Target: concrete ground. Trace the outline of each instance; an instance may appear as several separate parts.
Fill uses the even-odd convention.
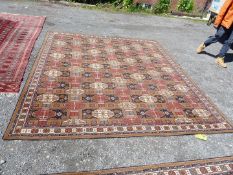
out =
[[[33,50],[25,76],[26,79],[43,41],[47,31],[56,31],[88,34],[127,37],[154,40],[159,41],[188,74],[198,85],[226,115],[229,120],[233,121],[233,57],[232,50],[228,56],[228,69],[222,69],[215,65],[213,55],[217,54],[220,47],[219,43],[206,49],[209,54],[196,55],[195,51],[197,46],[205,39],[214,32],[214,28],[206,26],[204,22],[196,22],[188,20],[151,16],[124,14],[116,14],[70,7],[54,4],[32,1],[0,0],[0,12],[4,12],[33,15],[45,15],[47,18],[42,32]],[[200,159],[233,155],[233,134],[217,134],[208,136],[208,141],[204,141],[198,140],[193,136],[153,137],[144,137],[109,139],[58,140],[54,141],[6,141],[0,140],[0,174],[12,175],[17,174],[29,175],[72,171],[95,170],[129,166],[145,165],[166,162],[182,161]],[[9,95],[0,94],[0,137],[2,137],[15,107],[19,94],[14,95],[8,94]]]

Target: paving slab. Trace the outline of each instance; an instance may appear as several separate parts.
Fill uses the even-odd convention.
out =
[[[47,17],[43,30],[35,45],[22,83],[21,90],[35,60],[44,39],[47,31],[52,31],[78,33],[105,36],[114,36],[144,39],[155,40],[161,43],[175,60],[187,73],[205,93],[220,109],[225,114],[229,120],[233,121],[233,54],[231,50],[227,56],[229,61],[227,69],[222,69],[215,65],[213,56],[217,54],[221,46],[220,44],[216,44],[209,47],[205,50],[210,54],[205,54],[197,55],[195,52],[197,46],[210,35],[214,33],[214,29],[202,22],[173,18],[161,17],[149,15],[110,13],[65,6],[46,2],[19,0],[0,0],[0,12],[33,15],[43,15]],[[120,167],[144,165],[168,162],[192,160],[233,155],[233,134],[215,134],[209,135],[207,141],[198,140],[193,136],[150,137],[119,138],[111,139],[94,139],[43,141],[4,141],[0,138],[0,170],[0,174],[11,175],[17,174],[18,175],[47,174],[49,173],[104,169]],[[13,112],[19,96],[19,94],[0,94],[0,137],[2,137]]]

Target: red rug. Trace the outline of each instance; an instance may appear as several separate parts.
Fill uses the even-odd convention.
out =
[[[144,166],[133,167],[121,168],[105,170],[86,172],[66,173],[56,174],[59,175],[232,175],[233,173],[233,157],[221,157],[223,158],[218,158],[202,160],[198,160],[192,161],[182,162],[166,163],[154,165]]]
[[[45,17],[30,16],[26,16],[13,14],[0,14],[0,92],[18,92],[20,88],[21,83],[31,52],[35,42],[41,31],[45,20]]]
[[[202,133],[220,133],[233,131],[232,125],[226,120],[221,112],[209,101],[171,58],[164,51],[157,42],[152,41],[86,36],[76,34],[54,33],[49,33],[46,38],[45,42],[36,63],[21,95],[9,126],[5,134],[4,139],[64,139],[87,138],[120,137],[143,136],[155,135],[160,136]]]

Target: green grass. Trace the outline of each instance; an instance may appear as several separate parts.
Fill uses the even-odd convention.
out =
[[[84,4],[81,6],[80,7],[84,9],[95,10],[107,12],[112,13],[118,13],[131,14],[144,15],[148,16],[149,15],[162,16],[160,17],[176,18],[176,19],[178,18],[174,16],[168,13],[169,14],[154,14],[152,10],[152,9],[145,8],[141,7],[137,7],[133,5],[132,5],[127,8],[122,8],[116,7],[112,4],[110,3],[106,3],[104,4],[100,4],[92,5]],[[207,22],[200,19],[199,19],[181,18],[180,19],[192,21],[198,23],[205,23]],[[73,0],[66,0],[69,1],[75,1]]]
[[[85,5],[87,6],[82,6],[82,8],[94,10],[98,10],[107,12],[116,13],[126,13],[130,14],[134,13],[135,14],[152,15],[152,13],[150,9],[141,9],[134,6],[131,6],[127,8],[118,8],[113,6],[115,5],[109,4],[98,4],[94,6]]]

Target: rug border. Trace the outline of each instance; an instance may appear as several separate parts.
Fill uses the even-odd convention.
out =
[[[15,108],[7,127],[4,134],[2,138],[4,140],[10,140],[11,138],[10,132],[12,129],[13,128],[12,125],[14,125],[14,121],[16,120],[17,116],[17,114],[20,109],[19,109],[21,105],[25,95],[29,87],[28,85],[29,85],[31,79],[35,72],[36,67],[37,69],[37,64],[39,63],[42,52],[44,49],[47,42],[48,37],[49,33],[46,33],[46,35],[44,41],[36,58],[33,64],[33,66],[27,79],[22,91],[19,96],[18,101]]]
[[[170,162],[154,164],[149,165],[133,166],[127,167],[123,167],[108,169],[99,170],[89,171],[71,172],[66,172],[51,174],[54,175],[90,175],[99,174],[116,173],[123,173],[126,171],[141,171],[145,169],[164,168],[164,167],[175,166],[186,166],[194,164],[210,163],[214,162],[213,163],[222,161],[233,160],[233,156],[227,156],[223,157],[216,157],[205,159],[190,160],[186,161]]]
[[[99,35],[91,35],[80,33],[58,32],[52,31],[48,31],[45,37],[39,52],[28,77],[19,98],[13,114],[3,136],[3,140],[63,140],[86,139],[91,139],[114,138],[123,138],[132,137],[155,136],[163,137],[170,136],[181,136],[185,135],[204,134],[214,134],[229,133],[233,133],[233,125],[232,121],[228,119],[225,115],[210,99],[197,85],[192,79],[178,63],[171,57],[169,52],[158,42],[154,40],[143,39],[133,38],[122,37]],[[63,34],[78,35],[90,37],[102,37],[112,39],[112,38],[119,39],[123,39],[133,41],[143,41],[152,42],[158,45],[158,49],[162,52],[163,55],[173,61],[179,71],[183,73],[186,77],[198,91],[201,95],[205,97],[208,102],[218,111],[221,116],[232,128],[230,129],[222,130],[200,131],[191,131],[187,132],[183,131],[176,133],[144,133],[124,134],[116,134],[94,135],[62,135],[50,136],[46,135],[38,136],[10,136],[10,132],[14,125],[14,121],[17,117],[17,113],[20,107],[26,93],[28,89],[28,86],[33,75],[36,69],[41,56],[46,45],[50,34]]]

